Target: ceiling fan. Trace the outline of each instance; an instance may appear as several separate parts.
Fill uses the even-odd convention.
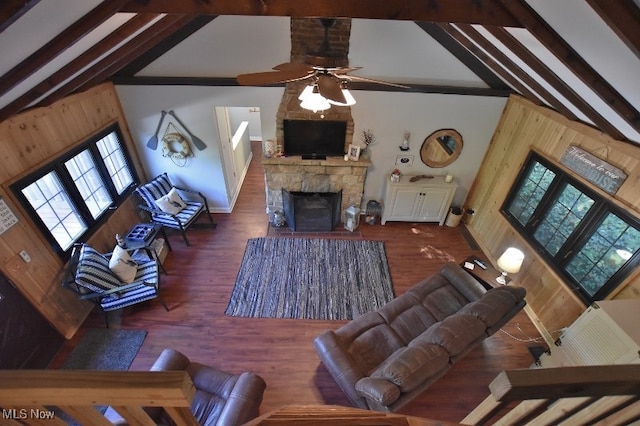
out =
[[[362,67],[349,67],[347,57],[332,50],[329,41],[329,30],[336,20],[332,18],[320,18],[324,31],[324,36],[320,50],[308,53],[305,58],[305,63],[289,62],[280,64],[273,67],[273,71],[243,74],[237,76],[238,83],[242,85],[265,85],[298,81],[309,79],[312,81],[310,85],[323,97],[333,104],[346,105],[347,101],[344,90],[348,81],[357,81],[380,84],[402,88],[408,88],[408,86],[347,74]]]

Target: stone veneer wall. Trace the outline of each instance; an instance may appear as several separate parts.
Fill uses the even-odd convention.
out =
[[[346,161],[341,157],[332,157],[325,160],[303,160],[297,155],[296,157],[263,158],[268,215],[282,208],[281,190],[312,192],[336,192],[342,190],[342,211],[352,205],[361,205],[367,168],[370,164],[369,160]],[[284,145],[283,119],[324,120],[347,121],[347,130],[345,144],[345,153],[349,144],[353,143],[353,121],[350,107],[333,106],[327,111],[317,113],[300,108],[298,97],[310,80],[287,83],[276,119],[276,142],[280,151]],[[291,18],[291,62],[305,63],[307,54],[320,49],[324,35],[324,29],[318,19]],[[329,30],[329,41],[331,49],[345,58],[348,56],[351,19],[338,19]]]
[[[279,158],[263,158],[263,164],[265,171],[265,185],[267,200],[267,213],[270,214],[275,211],[282,210],[282,201],[281,190],[311,192],[336,192],[342,190],[342,211],[354,204],[359,207],[361,205],[367,168],[370,164],[370,160],[346,161],[341,158],[329,158],[325,160],[303,160],[299,157],[283,157]]]

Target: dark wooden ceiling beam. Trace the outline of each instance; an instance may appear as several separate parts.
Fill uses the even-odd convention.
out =
[[[62,53],[72,45],[105,21],[118,12],[118,11],[127,0],[104,1],[80,19],[59,34],[16,66],[0,77],[0,96],[4,94]]]
[[[505,90],[511,90],[498,76],[473,54],[472,54],[437,24],[425,22],[416,22],[416,24],[467,67],[490,87],[496,89]]]
[[[295,1],[287,0],[228,0],[206,1],[143,0],[131,0],[122,8],[122,12],[134,12],[223,15],[276,16],[305,17],[341,17],[439,22],[455,22],[512,27],[519,26],[519,22],[504,9],[499,0],[397,0],[393,1],[385,0],[350,1],[336,0]]]
[[[156,14],[137,14],[119,27],[116,31],[110,33],[92,47],[53,74],[1,109],[0,110],[0,121],[3,121],[33,103],[64,82],[113,49],[159,16]]]
[[[502,67],[490,56],[464,35],[450,24],[439,24],[444,30],[454,38],[463,46],[476,56],[482,61],[499,76],[518,92],[532,102],[538,105],[542,104],[540,98],[525,85],[508,72]]]
[[[168,37],[158,42],[154,47],[119,71],[116,75],[134,75],[159,58],[171,49],[179,44],[200,29],[215,19],[216,16],[203,15],[195,17],[189,24],[184,26],[176,31]]]
[[[474,28],[470,25],[464,24],[455,25],[461,33],[465,35],[474,43],[490,55],[493,59],[510,73],[532,90],[540,98],[567,117],[573,120],[577,120],[575,114],[570,110],[543,86],[526,72],[517,64],[501,51]]]
[[[566,66],[618,114],[637,131],[640,132],[640,112],[632,105],[604,79],[545,21],[527,4],[523,1],[499,0],[524,26],[534,36]]]
[[[192,21],[194,16],[168,15],[159,20],[110,54],[90,67],[40,102],[40,106],[48,105],[74,92],[87,89],[106,80],[130,62],[146,52],[161,40],[169,36],[175,31]]]
[[[530,68],[569,102],[584,114],[593,124],[613,137],[617,139],[625,139],[624,135],[601,115],[583,98],[545,64],[505,29],[496,27],[486,27],[486,30],[491,34]]]
[[[510,88],[503,89],[434,85],[419,85],[413,84],[408,88],[402,88],[372,83],[354,82],[349,82],[349,89],[355,91],[360,90],[411,93],[431,93],[495,97],[509,97],[513,92]],[[117,85],[176,86],[240,86],[235,77],[147,77],[117,76],[111,79],[113,83]],[[285,83],[279,84],[256,86],[257,87],[285,87]]]
[[[37,4],[41,0],[3,0],[0,4],[0,33],[2,32],[23,15]]]
[[[587,2],[594,10],[609,26],[636,56],[640,58],[640,7],[636,1],[632,0],[587,0]]]

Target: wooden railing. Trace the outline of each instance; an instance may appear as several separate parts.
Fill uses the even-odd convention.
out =
[[[52,407],[56,407],[79,423],[85,425],[112,425],[95,406],[111,406],[131,425],[156,425],[155,421],[151,419],[143,407],[162,407],[177,425],[198,425],[189,408],[190,404],[195,394],[195,389],[187,373],[183,371],[160,372],[132,371],[40,370],[0,370],[0,425],[42,425],[63,425],[67,424]]]
[[[196,389],[185,371],[165,372],[50,370],[0,370],[0,425],[67,425],[51,407],[56,407],[82,425],[112,425],[95,406],[111,406],[131,425],[156,425],[142,407],[162,407],[168,416],[178,425],[198,425],[189,408]],[[640,422],[640,364],[513,370],[501,372],[489,385],[491,394],[461,422],[466,425],[498,424],[503,425],[517,425],[529,423],[537,425],[554,424],[593,424],[622,425]],[[417,426],[441,425],[450,423],[389,413],[380,413],[344,407],[326,406],[289,406],[255,419],[248,425],[305,424],[323,424],[368,425],[379,424]]]
[[[531,422],[536,425],[554,425],[563,424],[572,425],[593,424],[624,425],[640,421],[640,364],[627,365],[584,366],[503,371],[489,385],[491,394],[461,422],[466,425],[480,425],[489,423],[503,425],[519,425]],[[516,401],[521,401],[517,405],[513,406]]]

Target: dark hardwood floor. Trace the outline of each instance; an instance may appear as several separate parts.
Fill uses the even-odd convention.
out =
[[[262,376],[268,384],[260,411],[264,413],[289,404],[329,404],[348,405],[348,401],[319,361],[313,347],[313,338],[324,330],[337,328],[345,322],[335,321],[236,318],[223,315],[225,310],[244,251],[247,239],[268,235],[263,172],[259,144],[254,144],[254,158],[232,214],[213,214],[218,225],[215,230],[200,229],[189,232],[191,247],[186,247],[178,233],[168,233],[174,251],[169,253],[164,264],[168,274],[162,277],[162,295],[170,310],[166,312],[157,300],[110,314],[111,327],[148,330],[148,335],[131,368],[146,371],[164,348],[169,347],[182,351],[193,359],[232,372],[251,370]],[[401,410],[403,414],[457,422],[488,395],[487,385],[502,369],[527,368],[532,362],[525,339],[540,337],[531,321],[523,311],[504,328],[509,334],[498,332],[458,363],[439,381]],[[338,233],[337,238],[358,238],[384,240],[396,295],[400,295],[419,280],[437,271],[444,262],[451,260],[458,262],[473,254],[481,254],[466,238],[461,228],[440,227],[436,224],[387,223],[371,226],[361,222],[358,234]],[[57,369],[88,327],[104,327],[103,315],[96,308],[76,336],[67,342],[50,366]]]

